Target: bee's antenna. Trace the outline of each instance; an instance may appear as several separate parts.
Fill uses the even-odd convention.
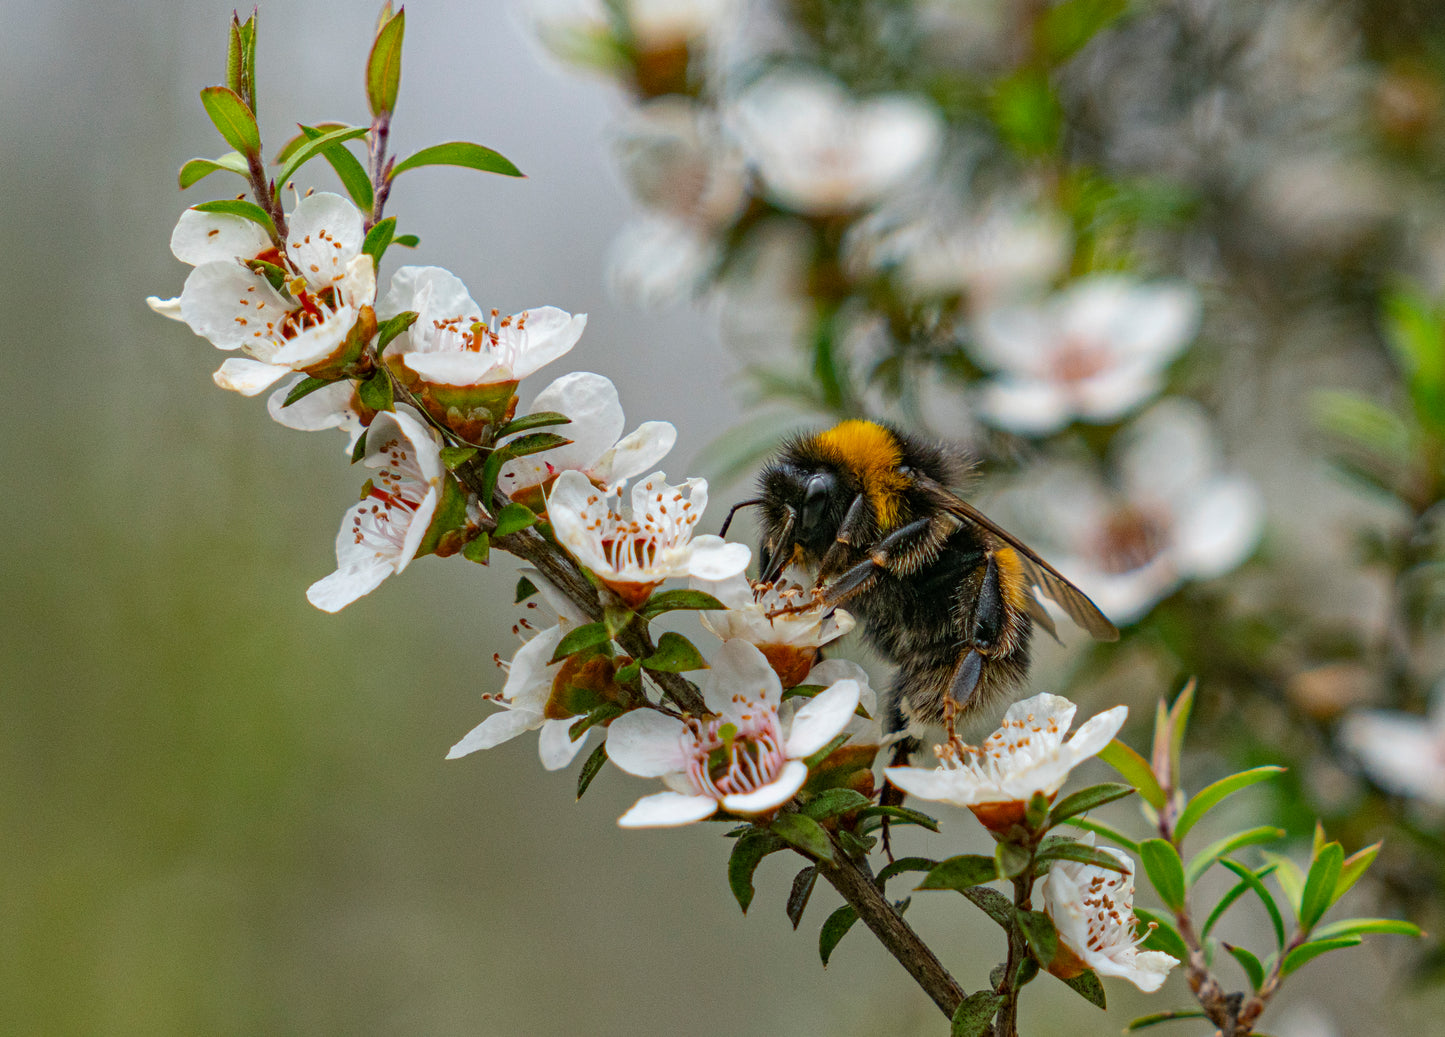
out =
[[[740,502],[732,506],[723,524],[719,535],[725,537],[731,522],[737,510],[747,507],[759,505],[763,502],[763,498],[755,498]]]

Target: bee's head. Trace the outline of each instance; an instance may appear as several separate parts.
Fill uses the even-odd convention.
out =
[[[764,468],[760,478],[761,531],[760,576],[765,582],[773,579],[794,560],[806,568],[814,568],[834,541],[849,506],[858,493],[857,481],[844,468],[824,463],[809,455],[804,442],[790,446]]]

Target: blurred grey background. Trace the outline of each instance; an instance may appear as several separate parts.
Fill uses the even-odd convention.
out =
[[[217,177],[179,195],[174,173],[186,158],[225,151],[197,101],[199,87],[221,80],[229,4],[4,1],[0,6],[0,192],[4,192],[6,436],[9,450],[0,606],[0,1032],[32,1034],[941,1034],[938,1013],[866,935],[849,936],[826,971],[816,961],[816,929],[835,902],[822,893],[795,934],[781,908],[794,866],[769,858],[751,914],[743,918],[725,887],[726,846],[713,825],[676,832],[620,832],[614,820],[646,787],[610,770],[576,806],[573,775],[542,772],[531,737],[449,764],[445,750],[486,713],[479,696],[499,685],[491,653],[513,648],[510,575],[429,558],[336,617],[309,607],[304,588],[332,569],[335,531],[362,478],[346,466],[339,435],[294,433],[270,422],[263,405],[213,388],[217,350],[145,309],[144,295],[177,295],[186,269],[168,254],[168,235],[183,206],[240,189]],[[696,311],[641,314],[611,303],[602,289],[603,252],[627,209],[605,152],[609,121],[619,110],[606,87],[545,66],[508,5],[451,2],[409,5],[403,86],[393,141],[401,154],[446,139],[472,139],[499,149],[530,175],[524,182],[438,168],[408,174],[389,208],[423,242],[417,260],[452,268],[482,302],[508,312],[543,303],[591,314],[582,344],[529,390],[570,368],[600,371],[617,381],[630,420],[671,419],[680,429],[671,475],[739,417],[727,387],[733,367]],[[270,2],[260,11],[260,119],[272,151],[302,121],[364,119],[361,77],[376,5]],[[999,944],[988,922],[935,894],[919,895],[910,916],[970,988],[980,986]],[[1118,1010],[1105,1017],[1047,978],[1027,998],[1026,1033],[1116,1034],[1130,1012],[1169,1006],[1109,982]],[[1377,1009],[1352,1002],[1350,977],[1389,969],[1384,949],[1365,948],[1314,968],[1315,993],[1350,1033]],[[950,814],[946,854],[980,848],[977,828]],[[1424,1033],[1431,1004],[1403,999],[1397,1024]],[[330,187],[330,172],[317,162],[302,180]]]

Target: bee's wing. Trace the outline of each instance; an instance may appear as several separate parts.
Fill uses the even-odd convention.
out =
[[[1074,622],[1099,641],[1113,641],[1119,638],[1119,630],[1081,590],[1065,578],[1030,548],[968,503],[942,486],[929,480],[929,489],[938,495],[939,503],[950,513],[962,520],[982,528],[1017,551],[1025,578],[1044,596],[1058,604]],[[1048,614],[1035,602],[1036,607],[1027,609],[1036,620]],[[1052,623],[1040,621],[1052,633]]]

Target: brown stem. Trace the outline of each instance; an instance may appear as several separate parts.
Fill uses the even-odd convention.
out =
[[[260,152],[247,154],[248,170],[248,177],[255,198],[271,219],[274,227],[273,244],[284,253],[287,228],[283,208],[281,204],[279,188],[268,182]]]
[[[966,995],[964,991],[943,966],[931,950],[879,890],[871,877],[834,840],[833,861],[817,860],[818,871],[839,893],[889,952],[907,971],[947,1017],[951,1019]]]
[[[391,113],[385,111],[375,115],[368,138],[368,171],[373,191],[373,204],[371,213],[367,214],[364,226],[367,232],[382,219],[391,184],[389,179],[390,163],[386,155]]]

